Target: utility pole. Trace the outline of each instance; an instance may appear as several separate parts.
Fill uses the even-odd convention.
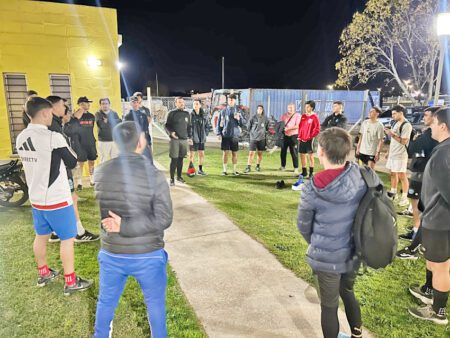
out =
[[[224,78],[224,74],[225,76],[224,71],[224,57],[222,57],[222,89],[224,89],[224,80],[225,82]]]
[[[158,76],[156,72],[156,92],[158,98],[159,96],[159,91]]]

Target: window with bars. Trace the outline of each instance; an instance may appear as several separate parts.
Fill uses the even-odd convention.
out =
[[[16,137],[25,127],[22,119],[27,90],[26,75],[22,74],[4,73],[3,75],[9,121],[9,127],[10,131],[12,152],[17,153],[15,146]]]
[[[67,100],[66,104],[68,105],[70,109],[72,108],[71,95],[71,90],[70,75],[58,74],[51,74],[49,75],[50,83],[50,87],[52,95],[59,96]]]

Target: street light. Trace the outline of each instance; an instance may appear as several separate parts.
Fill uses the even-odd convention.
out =
[[[90,57],[87,59],[87,63],[91,68],[95,68],[98,67],[102,65],[102,61],[101,60],[94,57]]]
[[[331,85],[327,85],[327,88],[330,90],[332,90],[334,86],[335,85],[329,84]]]
[[[119,71],[122,70],[125,66],[126,65],[122,62],[118,61],[117,60],[116,65]]]
[[[437,34],[439,38],[440,50],[438,69],[438,72],[436,82],[435,94],[434,101],[434,105],[437,105],[439,100],[440,88],[442,80],[442,76],[444,63],[445,51],[445,40],[448,35],[450,35],[450,13],[439,13],[437,19]]]

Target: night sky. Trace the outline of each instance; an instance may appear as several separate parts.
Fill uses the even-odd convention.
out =
[[[364,8],[364,0],[312,0],[290,1],[225,1],[221,0],[161,1],[132,0],[72,1],[54,1],[88,5],[99,4],[117,9],[119,33],[123,35],[123,44],[120,48],[120,60],[128,65],[122,72],[130,91],[141,90],[150,82],[152,86],[157,72],[161,91],[182,92],[193,90],[202,92],[221,87],[221,57],[225,56],[225,88],[292,88],[325,89],[327,84],[333,83],[336,78],[335,64],[338,59],[338,41],[341,31],[351,20],[353,13]],[[122,96],[126,96],[126,90],[122,82]]]

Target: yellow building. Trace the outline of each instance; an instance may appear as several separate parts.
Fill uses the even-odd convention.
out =
[[[109,96],[113,110],[119,111],[121,106],[120,83],[120,74],[117,67],[118,59],[118,47],[121,40],[117,26],[117,14],[115,9],[66,4],[61,4],[36,1],[12,0],[0,0],[0,73],[2,77],[0,84],[0,159],[6,159],[13,155],[15,138],[23,128],[22,111],[26,90],[36,90],[40,96],[59,95],[69,100],[75,109],[77,97],[86,96],[93,101],[90,111],[94,114],[98,107],[98,99]]]

